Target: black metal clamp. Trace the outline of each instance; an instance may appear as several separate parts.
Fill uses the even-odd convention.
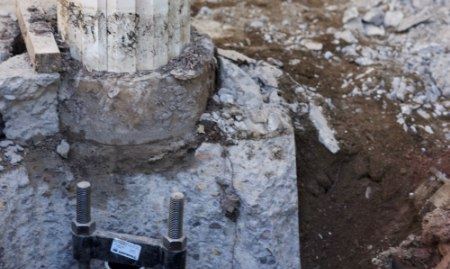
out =
[[[186,238],[183,233],[183,227],[184,195],[178,192],[172,194],[170,200],[170,204],[168,224],[168,234],[161,239],[155,239],[146,237],[96,230],[96,224],[91,218],[91,183],[84,181],[77,184],[76,197],[77,201],[76,206],[76,219],[72,221],[73,249],[73,256],[78,261],[79,269],[90,269],[90,260],[95,259],[106,261],[112,268],[142,268],[185,269],[186,263]]]

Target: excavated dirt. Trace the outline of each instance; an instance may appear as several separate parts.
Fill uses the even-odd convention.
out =
[[[303,50],[286,50],[284,46],[264,40],[263,34],[257,31],[243,31],[241,23],[246,14],[235,11],[213,16],[214,20],[235,26],[225,38],[215,38],[217,47],[236,50],[256,59],[266,60],[272,58],[281,61],[283,70],[290,74],[293,79],[286,79],[282,85],[284,98],[293,101],[300,98],[293,90],[297,83],[314,87],[324,98],[331,98],[335,107],[331,120],[342,150],[334,156],[318,140],[316,131],[305,115],[293,119],[302,124],[297,130],[298,171],[300,199],[302,269],[375,268],[371,261],[380,252],[398,244],[410,234],[419,232],[421,219],[410,195],[420,184],[430,177],[433,167],[448,174],[450,170],[450,151],[436,142],[435,135],[415,135],[405,132],[397,122],[397,109],[391,103],[362,97],[349,100],[342,97],[350,91],[341,87],[343,77],[350,73],[363,73],[365,69],[342,57],[340,63],[332,63],[314,53]],[[316,0],[298,0],[293,2],[307,5],[311,8],[305,16],[307,21],[317,28],[341,27],[341,16],[324,16],[324,1]],[[280,1],[247,0],[245,4],[249,11],[256,7],[263,10],[269,21],[277,22],[284,19],[280,10]],[[211,9],[233,7],[238,1],[199,1],[192,6],[195,13],[205,6]],[[323,34],[318,41],[324,45],[323,50],[339,55],[331,35]],[[394,68],[392,70],[376,69],[377,77],[384,78],[402,71]],[[301,63],[293,66],[288,63],[293,59],[301,59]],[[423,264],[414,268],[431,268],[436,264]],[[346,1],[325,1],[328,5]],[[407,268],[397,264],[398,268]]]

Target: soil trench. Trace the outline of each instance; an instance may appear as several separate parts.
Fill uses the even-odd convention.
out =
[[[302,269],[377,268],[372,261],[379,253],[402,242],[408,235],[420,232],[422,219],[410,194],[432,175],[430,171],[433,167],[448,174],[450,170],[450,156],[448,148],[435,143],[435,136],[415,135],[404,131],[397,121],[398,108],[384,99],[354,98],[350,100],[343,97],[349,91],[342,88],[342,78],[349,74],[364,73],[366,69],[345,58],[336,48],[332,35],[324,34],[314,40],[323,44],[323,51],[328,51],[340,57],[339,63],[327,61],[319,54],[303,50],[288,50],[282,45],[268,41],[264,34],[256,30],[242,30],[243,19],[233,19],[247,16],[231,8],[236,5],[235,1],[223,1],[209,5],[203,1],[196,1],[193,8],[195,14],[205,6],[213,10],[222,9],[226,10],[211,15],[213,19],[236,27],[234,32],[228,36],[215,38],[217,47],[239,51],[253,58],[274,62],[292,77],[283,80],[282,86],[284,98],[293,102],[301,99],[294,91],[297,84],[312,86],[326,99],[331,99],[334,107],[331,117],[341,148],[338,154],[333,154],[320,143],[317,132],[308,119],[307,115],[293,115],[294,122],[299,123],[296,132],[299,198],[300,208]],[[310,7],[304,19],[316,28],[341,27],[341,16],[325,16],[325,4],[338,4],[346,1],[306,1],[291,1]],[[249,0],[244,2],[249,10],[259,8],[265,16],[263,20],[274,22],[282,20],[281,1],[267,1]],[[402,70],[376,69],[377,76],[382,79]],[[431,264],[423,264],[413,268],[431,268]],[[300,59],[300,64],[293,66],[292,59]]]

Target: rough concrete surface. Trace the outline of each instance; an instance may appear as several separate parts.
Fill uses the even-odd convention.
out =
[[[203,36],[194,35],[192,44],[185,49],[180,57],[175,59],[162,69],[152,72],[141,73],[133,75],[117,75],[109,73],[94,73],[84,70],[74,71],[67,76],[61,90],[60,96],[62,100],[60,107],[61,122],[69,131],[82,139],[93,141],[106,145],[137,145],[171,139],[179,139],[195,132],[195,124],[205,109],[208,98],[215,86],[215,75],[216,65],[214,55],[214,47],[210,39]]]
[[[57,138],[51,146],[39,146],[25,149],[25,159],[21,165],[6,169],[0,176],[0,222],[4,228],[0,232],[0,242],[9,242],[0,249],[0,267],[5,269],[22,268],[75,268],[76,262],[71,258],[70,239],[70,222],[75,213],[74,182],[81,180],[90,180],[93,186],[93,217],[100,229],[157,237],[165,233],[168,199],[171,191],[183,191],[187,198],[185,226],[189,242],[188,268],[278,268],[295,269],[300,267],[297,190],[294,134],[289,118],[285,111],[283,100],[276,95],[278,89],[274,83],[279,70],[264,63],[251,64],[239,67],[222,58],[221,85],[228,85],[226,92],[236,100],[234,104],[224,103],[217,94],[213,99],[214,104],[204,115],[198,131],[210,142],[204,142],[182,161],[165,170],[145,174],[136,172],[99,174],[99,170],[88,170],[69,154],[68,160],[62,159],[55,150],[61,139]],[[257,126],[264,131],[264,135],[252,136],[246,130],[241,137],[236,135],[236,130],[245,130],[226,125],[230,114],[251,126]],[[224,139],[217,139],[207,130],[200,127],[213,122],[218,125]],[[255,108],[262,114],[258,118],[247,119]],[[259,79],[251,75],[267,79],[272,84],[256,84]],[[253,99],[263,101],[255,103],[256,107],[247,106]],[[264,74],[256,71],[268,67],[271,71]],[[93,269],[102,268],[101,263],[93,262]]]
[[[27,54],[22,54],[13,57],[0,64],[0,113],[2,114],[5,125],[4,132],[7,138],[23,141],[55,134],[59,131],[59,120],[57,112],[57,95],[60,79],[59,73],[47,74],[39,74],[34,71]]]

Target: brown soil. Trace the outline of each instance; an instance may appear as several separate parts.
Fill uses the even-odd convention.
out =
[[[397,109],[389,101],[360,98],[345,99],[341,96],[349,91],[341,88],[342,80],[348,73],[363,73],[364,69],[344,59],[339,64],[331,63],[312,53],[303,51],[286,51],[281,45],[267,44],[258,32],[248,32],[243,35],[249,45],[243,47],[238,45],[243,39],[241,33],[230,39],[222,40],[215,40],[218,47],[237,50],[253,58],[265,60],[270,57],[280,60],[284,63],[284,69],[298,83],[316,87],[319,93],[326,98],[331,98],[336,107],[332,116],[332,125],[336,129],[341,151],[334,156],[318,141],[316,132],[307,118],[298,119],[305,129],[297,130],[298,170],[300,201],[302,269],[374,268],[371,261],[379,252],[391,246],[396,246],[410,234],[420,230],[420,222],[417,210],[408,195],[430,176],[430,168],[435,167],[448,174],[450,170],[450,154],[448,149],[435,145],[432,137],[407,134],[396,121]],[[293,1],[307,3],[311,6],[311,13],[306,17],[312,21],[317,18],[316,27],[323,23],[323,29],[329,26],[340,27],[337,18],[323,16],[322,1],[315,0]],[[271,0],[269,5],[266,1],[246,0],[249,6],[254,5],[267,10],[271,20],[280,20],[279,1]],[[282,86],[284,96],[289,100],[300,97],[294,95],[292,81],[286,79]],[[319,41],[324,44],[324,49],[337,54],[331,36],[323,35]],[[399,71],[378,69],[377,74],[380,79]],[[287,64],[294,58],[301,59],[301,64],[294,66]],[[204,5],[204,1],[198,1],[194,6],[194,12]],[[234,5],[235,1],[228,1],[221,7]],[[218,3],[209,8],[219,8]],[[383,103],[387,103],[387,107],[383,107]],[[366,192],[370,197],[366,199]]]

